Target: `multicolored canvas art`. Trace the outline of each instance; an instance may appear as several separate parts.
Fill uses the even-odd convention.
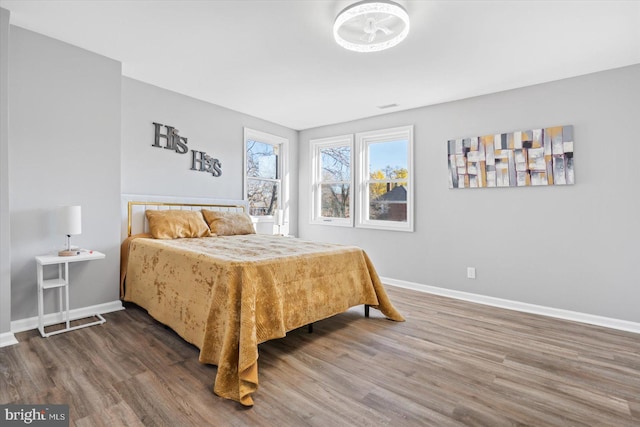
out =
[[[450,140],[448,142],[449,188],[470,188],[557,185],[565,185],[574,184],[574,153],[573,125],[537,129]]]

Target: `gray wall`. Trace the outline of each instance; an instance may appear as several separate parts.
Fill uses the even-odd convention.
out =
[[[15,320],[36,316],[35,255],[57,250],[65,241],[52,228],[52,214],[58,205],[79,204],[83,207],[83,235],[73,237],[73,243],[107,253],[106,260],[75,265],[71,270],[71,283],[83,283],[72,289],[72,309],[117,300],[120,232],[120,193],[242,198],[243,125],[290,139],[291,232],[306,238],[362,245],[372,257],[381,275],[395,279],[637,322],[640,318],[636,303],[640,298],[633,267],[638,255],[637,245],[640,235],[635,169],[640,150],[634,125],[640,115],[640,65],[526,88],[325,127],[298,132],[281,126],[120,76],[120,63],[12,25],[7,65],[7,13],[2,11],[0,41],[3,53],[0,63],[0,120],[7,120],[7,84],[10,88],[8,126],[0,126],[2,212],[1,258],[10,253],[11,288],[0,274],[0,332],[7,331],[4,306],[11,291],[11,318]],[[309,139],[415,124],[416,232],[410,233],[309,225]],[[448,190],[445,143],[448,139],[572,123],[575,129],[577,185],[568,187]],[[223,161],[223,177],[215,178],[189,170],[188,156],[151,147],[152,120],[176,126],[192,148],[207,152]],[[465,276],[467,266],[477,267],[477,280],[468,280]],[[6,243],[7,209],[10,213],[10,248]],[[1,274],[10,274],[5,260]],[[53,308],[53,298],[47,298],[48,309]]]
[[[9,24],[10,14],[8,10],[0,8],[0,334],[7,333],[11,331],[11,259],[9,207],[9,196],[8,125],[8,59],[9,37]]]
[[[12,25],[9,46],[9,85],[11,89],[9,104],[9,136],[10,190],[12,319],[23,319],[37,315],[36,270],[34,256],[56,251],[64,245],[64,237],[57,234],[53,226],[54,211],[61,205],[82,205],[82,235],[72,237],[72,244],[106,253],[106,260],[77,263],[70,267],[71,293],[70,305],[72,309],[118,300],[120,212],[120,152],[121,66],[118,62]],[[55,292],[48,292],[46,308],[52,311]]]
[[[296,166],[297,152],[297,132],[288,128],[128,78],[122,77],[122,193],[131,194],[218,198],[223,199],[243,199],[243,159],[244,153],[243,126],[287,138],[289,142],[289,158],[294,160],[290,170],[290,194],[295,198],[298,192],[298,178]],[[180,135],[188,139],[187,149],[203,151],[221,161],[223,174],[219,177],[214,177],[210,174],[191,170],[191,153],[181,154],[162,148],[152,147],[154,132],[153,121],[178,128]],[[297,202],[290,205],[291,231],[296,232]],[[162,134],[167,130],[162,127]],[[164,145],[165,139],[159,142]]]
[[[640,235],[637,162],[640,157],[637,123],[640,116],[640,65],[628,67],[515,90],[336,125],[307,130],[300,132],[299,170],[300,176],[299,235],[306,238],[360,245],[371,255],[380,275],[399,280],[640,323],[640,289],[636,273]],[[415,233],[409,233],[310,225],[309,220],[310,139],[410,124],[415,124]],[[569,124],[574,125],[576,186],[453,190],[447,189],[447,139]],[[467,266],[477,267],[477,280],[466,279]]]

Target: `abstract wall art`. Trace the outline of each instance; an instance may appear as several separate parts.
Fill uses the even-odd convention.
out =
[[[449,188],[519,187],[526,186],[567,185],[574,184],[574,151],[573,126],[569,125],[497,134],[448,140],[448,156]]]

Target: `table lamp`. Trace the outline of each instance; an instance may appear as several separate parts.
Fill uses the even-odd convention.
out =
[[[58,233],[59,232],[67,236],[67,241],[66,249],[58,252],[58,256],[71,256],[79,254],[77,250],[71,250],[70,241],[71,235],[77,235],[81,234],[81,206],[64,206],[59,208],[57,218]]]

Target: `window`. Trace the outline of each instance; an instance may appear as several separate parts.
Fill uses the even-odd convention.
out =
[[[330,225],[352,226],[355,221],[357,227],[404,231],[413,232],[413,125],[395,128],[359,133],[355,135],[356,147],[354,152],[353,146],[354,140],[353,135],[346,135],[310,141],[311,161],[311,223]],[[354,185],[354,175],[357,179]]]
[[[346,135],[337,137],[321,139],[311,141],[312,169],[311,222],[332,225],[353,226],[352,157],[353,135]]]
[[[245,194],[249,204],[249,215],[259,217],[276,215],[279,210],[285,209],[287,192],[285,176],[285,162],[288,139],[250,129],[244,127],[245,155]]]
[[[374,131],[356,134],[358,157],[359,183],[358,188],[357,221],[356,226],[361,227],[407,231],[413,231],[413,126],[406,126],[397,128]]]

